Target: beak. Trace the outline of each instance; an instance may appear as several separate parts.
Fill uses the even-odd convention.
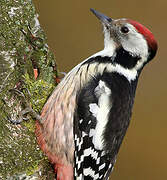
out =
[[[108,25],[108,26],[112,24],[110,23],[114,20],[112,19],[109,17],[108,17],[101,13],[91,8],[90,10],[99,20],[100,18],[100,21],[106,25]]]

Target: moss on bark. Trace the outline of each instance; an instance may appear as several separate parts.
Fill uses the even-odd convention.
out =
[[[10,90],[14,88],[23,92],[33,108],[39,114],[47,98],[52,91],[56,84],[55,78],[57,77],[57,72],[55,59],[53,54],[48,47],[45,35],[39,23],[37,14],[33,5],[32,0],[19,0],[15,1],[9,0],[1,0],[0,17],[0,179],[54,179],[54,173],[46,158],[40,150],[36,142],[35,134],[34,133],[35,121],[29,116],[30,120],[17,125],[10,122],[9,120],[15,121],[21,118],[21,110],[25,109],[21,98],[19,97]],[[37,69],[39,74],[37,79],[34,78],[34,73],[33,69]]]

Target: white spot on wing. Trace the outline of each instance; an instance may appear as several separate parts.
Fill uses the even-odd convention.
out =
[[[101,157],[105,155],[105,151],[102,151],[101,156]]]
[[[89,104],[90,112],[94,115],[92,116],[97,117],[97,115],[99,108],[97,104],[95,103],[91,103],[93,104]]]
[[[84,150],[84,156],[90,156],[91,152],[91,147],[89,148]]]
[[[97,166],[100,162],[100,157],[98,157],[96,161]]]
[[[80,160],[78,156],[76,156],[76,164],[78,168],[77,168],[78,170],[81,166],[81,162],[82,164],[84,160],[84,155],[81,155]]]
[[[94,132],[90,131],[92,132],[89,133],[93,134],[94,133],[93,138],[93,143],[96,149],[100,149],[100,151],[103,147],[103,133],[108,120],[108,114],[111,108],[111,104],[110,100],[111,90],[106,86],[105,82],[101,81],[99,81],[99,84],[97,88],[96,89],[97,93],[100,95],[98,101],[98,107],[99,107],[97,115],[97,124]],[[99,90],[99,94],[98,92]]]
[[[106,95],[110,95],[111,91],[105,84],[105,81],[104,83],[101,79],[99,82],[99,88],[105,91],[103,91]]]
[[[80,125],[83,121],[83,119],[82,119],[79,121]]]
[[[82,133],[82,138],[86,136],[87,135],[83,130]]]
[[[90,175],[89,176],[93,177],[93,179],[95,179],[99,178],[99,173],[96,174],[96,172],[90,168],[85,168],[84,171],[84,175],[86,176]]]
[[[90,129],[89,136],[91,137],[95,135],[95,129]]]
[[[99,167],[99,171],[105,167],[105,163],[104,163],[100,166]]]

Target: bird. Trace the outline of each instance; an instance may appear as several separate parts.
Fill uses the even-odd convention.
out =
[[[104,49],[94,54],[74,67],[61,81],[56,87],[44,106],[41,114],[42,122],[36,121],[36,135],[38,144],[53,165],[57,180],[70,180],[74,179],[81,180],[107,180],[112,172],[116,159],[118,153],[130,122],[137,84],[139,77],[144,66],[155,57],[158,47],[157,42],[151,31],[143,25],[136,21],[124,18],[120,19],[113,19],[93,9],[89,10],[99,19],[103,27],[104,41]]]

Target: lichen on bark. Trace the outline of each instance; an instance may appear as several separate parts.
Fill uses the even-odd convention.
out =
[[[57,70],[54,56],[48,47],[45,35],[39,23],[37,14],[33,5],[32,0],[1,0],[0,17],[0,179],[30,179],[35,177],[37,179],[54,179],[54,175],[48,161],[40,150],[36,142],[35,134],[34,133],[35,121],[29,116],[30,120],[19,124],[12,124],[9,120],[15,121],[21,118],[21,111],[25,108],[21,98],[10,90],[14,88],[24,93],[27,100],[36,112],[40,113],[41,110],[47,98],[52,91],[56,84],[55,78],[57,77]],[[34,78],[34,69],[37,69],[39,74],[37,79]]]

